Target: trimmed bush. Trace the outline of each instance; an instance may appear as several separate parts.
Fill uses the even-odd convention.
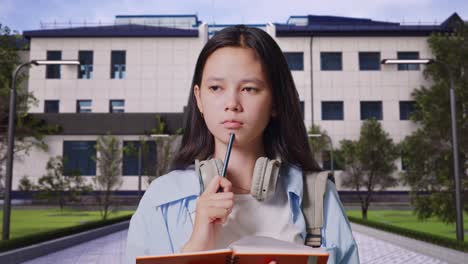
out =
[[[427,242],[446,247],[465,252],[468,252],[468,242],[464,241],[464,242],[436,235],[426,233],[418,231],[407,229],[383,223],[369,220],[362,220],[364,219],[348,216],[348,219],[352,222],[360,224],[378,229],[389,232],[408,237]]]
[[[5,241],[0,241],[0,252],[2,252],[20,248],[51,240],[63,237],[98,228],[117,223],[128,220],[132,217],[132,214],[104,220],[100,220],[86,223],[81,225],[70,227],[58,229],[50,231],[42,232],[30,235],[23,236]]]

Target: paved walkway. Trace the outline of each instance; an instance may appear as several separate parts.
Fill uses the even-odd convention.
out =
[[[362,264],[367,264],[371,263],[382,264],[390,263],[395,264],[412,263],[410,264],[427,263],[467,263],[468,255],[460,252],[443,248],[426,243],[398,236],[381,231],[353,224],[354,235],[358,245],[360,258]],[[116,263],[123,263],[127,229],[92,241],[29,261],[24,263],[31,264],[47,264],[60,262],[61,264]]]

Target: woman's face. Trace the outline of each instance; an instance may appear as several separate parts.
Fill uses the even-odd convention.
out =
[[[222,143],[227,144],[230,132],[234,132],[236,136],[235,145],[242,147],[253,146],[262,142],[262,134],[270,119],[274,114],[272,108],[272,89],[265,76],[261,62],[252,48],[225,47],[217,50],[208,57],[203,71],[201,85],[193,87],[198,107],[203,114],[207,127],[214,136],[216,144]]]

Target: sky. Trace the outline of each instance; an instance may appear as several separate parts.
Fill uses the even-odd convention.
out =
[[[264,24],[268,22],[285,23],[290,15],[323,15],[368,18],[375,20],[395,22],[431,24],[440,23],[456,11],[464,20],[468,20],[468,0],[349,0],[345,1],[331,0],[324,1],[304,0],[236,0],[232,1],[208,0],[72,0],[0,0],[0,23],[16,31],[41,29],[41,23],[69,23],[113,23],[115,15],[197,14],[200,20],[207,23],[226,24]]]

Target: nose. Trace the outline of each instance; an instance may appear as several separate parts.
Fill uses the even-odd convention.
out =
[[[242,108],[237,91],[233,91],[226,93],[225,110],[225,111],[229,111],[237,112],[242,111]]]

